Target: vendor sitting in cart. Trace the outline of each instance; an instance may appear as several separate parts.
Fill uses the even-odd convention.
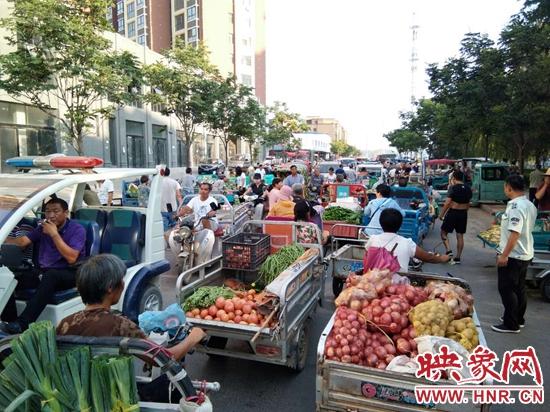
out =
[[[297,222],[306,222],[316,224],[311,218],[311,205],[304,199],[296,201],[294,208],[294,220]],[[300,243],[318,243],[316,227],[309,225],[298,226],[296,233],[297,241]],[[328,230],[323,230],[321,233],[322,238],[320,240],[323,245],[327,243],[329,235]]]
[[[389,208],[382,211],[380,215],[380,224],[383,230],[383,233],[371,236],[365,246],[367,252],[371,247],[380,248],[384,248],[394,255],[398,261],[402,272],[408,272],[409,261],[414,257],[424,262],[433,263],[448,263],[451,257],[447,255],[438,255],[429,253],[420,247],[416,245],[412,239],[401,236],[397,234],[403,222],[403,216],[400,211],[392,208]]]
[[[383,230],[380,224],[380,216],[383,210],[391,208],[399,211],[404,217],[405,213],[391,196],[391,189],[388,185],[380,184],[376,188],[376,198],[368,203],[364,210],[364,215],[369,221],[368,226],[364,229],[364,233],[368,235],[373,235],[383,233]]]
[[[94,337],[124,337],[146,339],[146,335],[135,323],[118,313],[111,311],[111,307],[118,302],[124,289],[124,277],[126,273],[126,266],[118,256],[108,254],[100,254],[89,259],[80,269],[77,281],[77,288],[85,305],[84,310],[75,313],[63,319],[57,328],[57,335],[70,335]],[[163,375],[148,384],[138,384],[138,391],[141,401],[160,402],[167,402],[169,381],[165,373]],[[166,349],[175,360],[179,361],[196,345],[207,336],[201,328],[193,327],[187,337],[181,342],[171,347]],[[172,395],[172,400],[177,402],[179,393],[174,391]]]
[[[30,323],[36,321],[48,303],[51,297],[56,291],[73,288],[75,284],[77,265],[85,256],[86,231],[81,225],[69,219],[68,205],[65,200],[55,197],[45,203],[45,218],[40,225],[27,235],[16,238],[7,238],[5,242],[15,244],[21,248],[26,248],[34,243],[39,244],[38,268],[22,273],[18,278],[18,288],[25,289],[36,289],[36,292],[27,303],[25,310],[17,317],[15,297],[12,295],[2,314],[3,319],[9,321],[0,323],[0,330],[9,334],[17,334],[27,329]]]

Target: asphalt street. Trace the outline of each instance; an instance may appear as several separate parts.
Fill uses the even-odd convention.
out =
[[[319,336],[334,310],[331,300],[330,279],[327,279],[324,304],[314,314],[309,334],[309,344],[306,368],[302,372],[296,373],[287,368],[249,361],[227,358],[214,358],[198,353],[188,356],[187,369],[192,378],[221,382],[221,391],[210,396],[215,409],[229,412],[276,411],[315,411],[315,384],[317,347]],[[470,209],[465,251],[460,265],[424,265],[424,271],[442,274],[450,273],[467,281],[471,287],[475,298],[475,306],[488,344],[500,357],[507,350],[526,348],[529,344],[536,349],[542,367],[543,375],[550,377],[550,353],[546,349],[550,343],[550,303],[543,300],[538,289],[530,289],[525,328],[518,334],[501,334],[491,331],[490,326],[497,322],[503,311],[497,288],[497,280],[494,250],[483,247],[476,235],[490,225],[492,218],[487,212],[478,208]],[[175,273],[162,275],[160,282],[166,305],[175,301]],[[548,400],[545,405],[495,405],[490,409],[495,412],[512,411],[548,411]],[[438,222],[424,242],[425,249],[441,251]],[[531,377],[512,375],[511,384],[531,384]],[[550,393],[546,388],[545,399],[549,399]]]

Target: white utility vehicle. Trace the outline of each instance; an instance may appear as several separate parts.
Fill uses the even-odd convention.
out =
[[[17,281],[15,275],[23,262],[23,253],[14,245],[5,244],[5,239],[24,224],[28,228],[36,227],[42,218],[44,204],[54,195],[67,201],[71,218],[77,220],[86,230],[86,254],[90,256],[100,253],[111,253],[120,257],[127,266],[124,291],[119,303],[114,307],[132,320],[137,320],[138,315],[146,310],[162,310],[162,294],[153,281],[160,274],[170,269],[170,264],[165,258],[165,245],[160,207],[161,175],[157,169],[96,169],[92,167],[103,164],[101,159],[75,156],[42,156],[9,159],[9,164],[22,172],[13,174],[0,174],[0,280],[0,312],[4,307],[14,289],[19,313],[36,290],[16,290]],[[116,183],[137,178],[143,175],[150,176],[150,194],[147,208],[122,206],[87,206],[84,202],[84,194],[96,181],[109,179]],[[65,317],[82,309],[84,306],[76,288],[56,292],[38,319],[52,321],[55,326]],[[26,264],[36,264],[36,247],[33,261]]]

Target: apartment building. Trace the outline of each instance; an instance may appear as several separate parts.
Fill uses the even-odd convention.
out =
[[[346,132],[345,130],[338,120],[333,118],[325,118],[317,116],[310,116],[306,118],[306,123],[309,128],[311,132],[323,133],[329,135],[331,138],[331,142],[340,140],[345,142],[347,141]]]
[[[107,10],[107,18],[114,28],[115,32],[134,41],[140,45],[146,46],[152,50],[160,53],[165,49],[170,48],[172,40],[171,19],[171,0],[115,0],[112,7]]]

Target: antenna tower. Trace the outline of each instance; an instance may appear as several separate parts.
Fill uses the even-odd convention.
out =
[[[416,45],[419,26],[415,22],[415,17],[416,13],[413,11],[413,22],[410,28],[412,35],[412,42],[410,62],[411,64],[411,106],[414,106],[416,100],[415,91],[415,81],[417,68],[418,56]]]

